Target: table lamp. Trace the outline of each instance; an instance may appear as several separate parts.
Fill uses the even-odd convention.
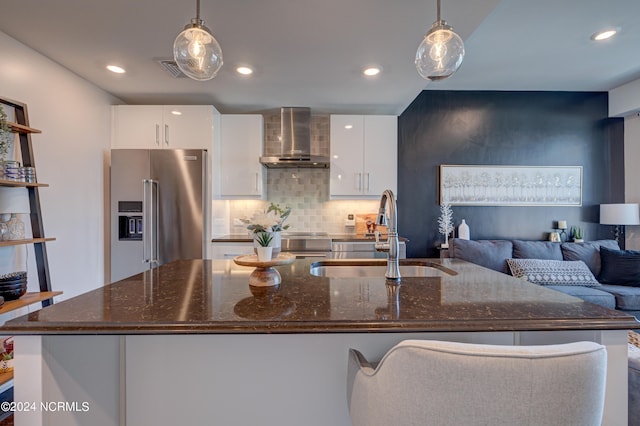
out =
[[[619,242],[620,235],[624,233],[624,225],[640,225],[639,203],[619,203],[617,204],[600,204],[600,224],[609,225],[615,225],[615,229],[614,233],[616,242]]]

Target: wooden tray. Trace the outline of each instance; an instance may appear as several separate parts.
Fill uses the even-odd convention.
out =
[[[259,261],[257,255],[254,254],[237,256],[233,259],[235,263],[241,266],[246,266],[260,268],[269,268],[274,266],[290,264],[296,259],[296,255],[280,252],[278,256],[274,258],[270,261],[264,262]]]

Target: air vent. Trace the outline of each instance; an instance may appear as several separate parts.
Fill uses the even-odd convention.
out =
[[[158,63],[163,70],[175,78],[182,78],[187,77],[179,68],[176,62],[172,60],[159,60]]]

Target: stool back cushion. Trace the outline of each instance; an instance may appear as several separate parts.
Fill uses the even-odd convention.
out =
[[[348,403],[353,426],[481,425],[601,425],[603,411],[606,370],[606,347],[592,342],[580,342],[560,345],[518,346],[483,345],[422,340],[407,340],[393,347],[374,369],[358,351],[352,349],[349,354],[349,370],[347,383]]]

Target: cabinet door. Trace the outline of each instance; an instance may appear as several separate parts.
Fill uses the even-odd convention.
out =
[[[164,106],[163,110],[162,147],[172,149],[206,149],[211,150],[213,141],[213,123],[214,111],[212,106],[203,105]]]
[[[385,189],[391,189],[397,197],[397,116],[373,116],[364,116],[364,160],[363,183],[363,194],[371,196],[379,197]]]
[[[244,243],[229,243],[224,242],[220,243],[214,243],[212,251],[212,259],[232,259],[237,256],[241,255],[252,254],[254,251],[252,242]]]
[[[247,114],[239,114],[237,115],[221,115],[220,132],[220,153],[217,165],[219,169],[220,183],[220,197],[230,199],[251,199],[264,197],[263,184],[264,167],[259,163],[259,158],[262,154],[263,146],[263,115]]]
[[[163,126],[162,122],[163,106],[141,106],[119,105],[112,107],[112,136],[111,147],[115,149],[119,148],[130,149],[146,149],[161,148]]]
[[[331,157],[330,174],[330,198],[350,198],[361,196],[363,188],[363,171],[364,155],[363,151],[364,131],[364,121],[363,116],[355,115],[331,115],[330,120],[330,153]]]

